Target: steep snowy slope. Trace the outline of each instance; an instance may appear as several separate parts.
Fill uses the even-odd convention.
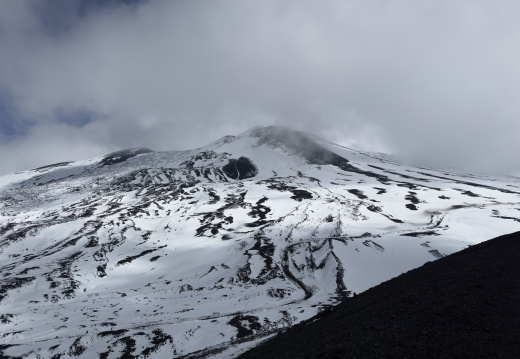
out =
[[[63,163],[0,177],[0,354],[6,357],[68,358],[77,356],[103,358],[233,356],[282,329],[314,315],[355,292],[363,291],[403,272],[497,235],[520,230],[520,179],[482,176],[407,166],[386,155],[348,149],[304,133],[277,127],[258,127],[237,136],[227,136],[201,149],[181,152],[153,152],[147,149],[126,150],[86,161]]]

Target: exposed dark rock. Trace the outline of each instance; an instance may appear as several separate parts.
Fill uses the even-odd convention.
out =
[[[461,194],[466,195],[472,197],[479,197],[481,196],[471,191],[467,190],[465,191],[461,191]]]
[[[3,324],[7,324],[12,322],[12,320],[11,319],[15,317],[15,315],[6,313],[7,314],[4,314],[0,315],[0,323]]]
[[[78,337],[71,346],[68,353],[70,357],[71,356],[80,356],[86,349],[86,347],[85,346],[81,344],[81,337]]]
[[[367,209],[373,212],[380,212],[383,210],[379,207],[374,205],[371,205],[367,206]]]
[[[383,194],[387,192],[387,190],[383,188],[374,187],[374,189],[378,190],[377,194],[380,195],[378,194]]]
[[[3,279],[1,283],[0,284],[0,302],[8,295],[8,291],[12,290],[17,289],[25,285],[27,285],[33,282],[36,278],[34,277],[13,277],[11,278]]]
[[[276,180],[266,180],[265,182],[271,183],[267,186],[267,188],[280,191],[289,191],[293,193],[293,197],[292,195],[291,198],[297,201],[301,201],[304,199],[312,199],[313,197],[311,193],[305,190],[300,189],[294,186],[290,186],[288,185],[284,182]]]
[[[137,148],[135,149],[131,149],[123,150],[111,153],[105,156],[100,162],[101,167],[114,164],[123,162],[127,160],[140,154],[143,154],[153,152],[152,150],[145,148]]]
[[[357,197],[362,200],[368,198],[364,193],[363,191],[356,189],[352,189],[347,191],[352,194],[353,194]]]
[[[405,196],[405,199],[409,201],[414,204],[416,204],[420,203],[420,201],[416,196],[417,193],[412,191],[408,191],[410,192]]]
[[[427,231],[423,232],[413,232],[401,234],[403,236],[415,237],[430,236],[436,236],[440,235],[436,232],[434,231]]]
[[[233,159],[229,159],[229,163],[225,165],[222,169],[227,176],[233,179],[240,179],[240,180],[254,177],[258,174],[258,170],[254,164],[246,157],[241,157],[237,159],[239,160]]]
[[[146,250],[136,255],[132,256],[130,256],[117,262],[117,265],[121,265],[131,263],[132,261],[145,255],[153,252],[159,249],[148,249],[150,250]]]
[[[231,319],[228,323],[236,328],[237,328],[237,338],[242,338],[253,334],[257,331],[261,330],[262,326],[258,318],[259,317],[247,315],[237,315]]]
[[[153,333],[153,337],[151,339],[151,343],[153,346],[145,348],[142,352],[142,354],[145,358],[155,352],[161,347],[167,344],[168,343],[172,344],[173,342],[173,338],[169,335],[165,333],[160,329],[156,329],[151,333]],[[175,347],[174,350],[173,354],[175,355],[176,354]]]
[[[45,172],[46,171],[54,168],[61,167],[65,166],[73,162],[68,161],[70,162],[62,162],[44,166],[33,169],[35,171]]]
[[[518,222],[520,222],[520,218],[515,217],[501,216],[492,216],[496,218],[507,219],[512,220]]]
[[[291,198],[297,201],[301,201],[305,199],[312,199],[313,197],[311,193],[305,190],[298,189],[294,189],[290,191],[293,193],[293,197],[292,195]]]
[[[406,207],[407,208],[411,210],[416,210],[418,209],[416,205],[411,203],[405,205]]]

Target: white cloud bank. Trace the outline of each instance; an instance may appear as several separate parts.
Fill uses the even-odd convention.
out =
[[[10,126],[23,130],[0,137],[0,172],[4,173],[54,162],[86,158],[122,148],[147,147],[157,150],[192,149],[227,134],[235,134],[255,125],[278,124],[313,132],[341,143],[356,142],[375,149],[390,150],[423,162],[492,171],[509,171],[520,168],[520,22],[520,2],[504,0],[419,1],[353,0],[267,0],[147,1],[131,5],[124,4],[101,7],[81,15],[65,6],[59,18],[59,10],[35,0],[18,0],[5,3],[0,14],[0,96],[8,107]],[[53,28],[48,15],[55,14],[51,20],[65,26]]]

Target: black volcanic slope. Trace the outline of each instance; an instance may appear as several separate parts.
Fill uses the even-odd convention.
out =
[[[115,152],[106,155],[100,163],[100,166],[105,166],[123,162],[127,160],[140,154],[143,154],[153,152],[153,151],[147,148],[136,148],[132,149],[128,149]]]
[[[418,268],[382,284],[346,301],[318,320],[300,324],[260,346],[244,354],[240,358],[443,358],[520,358],[520,231],[487,241]]]

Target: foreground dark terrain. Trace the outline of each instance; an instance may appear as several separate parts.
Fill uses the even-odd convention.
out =
[[[339,305],[319,320],[300,324],[240,357],[245,358],[520,358],[520,236],[520,231],[484,242],[411,271],[375,287]]]

